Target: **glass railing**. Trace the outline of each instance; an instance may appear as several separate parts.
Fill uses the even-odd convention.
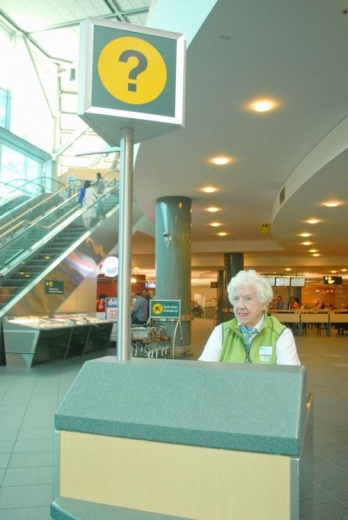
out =
[[[64,199],[66,191],[65,187],[59,191],[44,197],[45,198],[37,197],[37,202],[32,205],[32,203],[26,210],[27,204],[18,215],[13,217],[3,224],[0,223],[0,239],[1,243],[0,247],[6,244],[10,240],[26,229],[32,224],[36,222],[40,217],[59,205]]]
[[[31,198],[43,193],[51,193],[59,191],[64,188],[64,184],[53,179],[48,179],[40,177],[40,178],[32,180],[22,179],[17,179],[7,182],[0,181],[0,208],[12,200],[18,197],[25,196]]]

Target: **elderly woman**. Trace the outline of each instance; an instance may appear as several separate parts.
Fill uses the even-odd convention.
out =
[[[238,273],[230,282],[227,288],[228,296],[234,310],[235,318],[215,327],[199,359],[203,361],[214,361],[244,363],[293,365],[300,365],[293,333],[274,317],[268,316],[266,312],[273,297],[272,287],[267,279],[259,275],[253,270],[246,270]]]

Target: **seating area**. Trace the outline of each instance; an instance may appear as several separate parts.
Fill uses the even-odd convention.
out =
[[[271,311],[270,314],[278,319],[282,323],[288,326],[293,330],[294,334],[299,335],[307,334],[307,328],[317,328],[317,335],[321,335],[323,330],[330,337],[335,329],[338,335],[343,335],[345,331],[348,331],[348,311],[316,311],[298,310],[292,311],[286,310],[284,311],[279,310],[275,311]]]

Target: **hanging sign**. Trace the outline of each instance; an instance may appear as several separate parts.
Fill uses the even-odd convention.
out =
[[[96,18],[91,18],[81,23],[80,59],[78,109],[79,116],[101,136],[110,146],[119,144],[119,129],[127,127],[134,129],[134,141],[138,142],[154,137],[183,126],[184,122],[184,88],[185,40],[180,34]]]

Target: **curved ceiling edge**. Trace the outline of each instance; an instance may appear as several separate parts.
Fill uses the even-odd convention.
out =
[[[274,201],[272,209],[272,225],[276,216],[282,205],[290,199],[303,185],[307,181],[348,147],[347,139],[348,131],[348,116],[343,120],[328,134],[320,141],[295,169],[289,177],[278,193]]]

